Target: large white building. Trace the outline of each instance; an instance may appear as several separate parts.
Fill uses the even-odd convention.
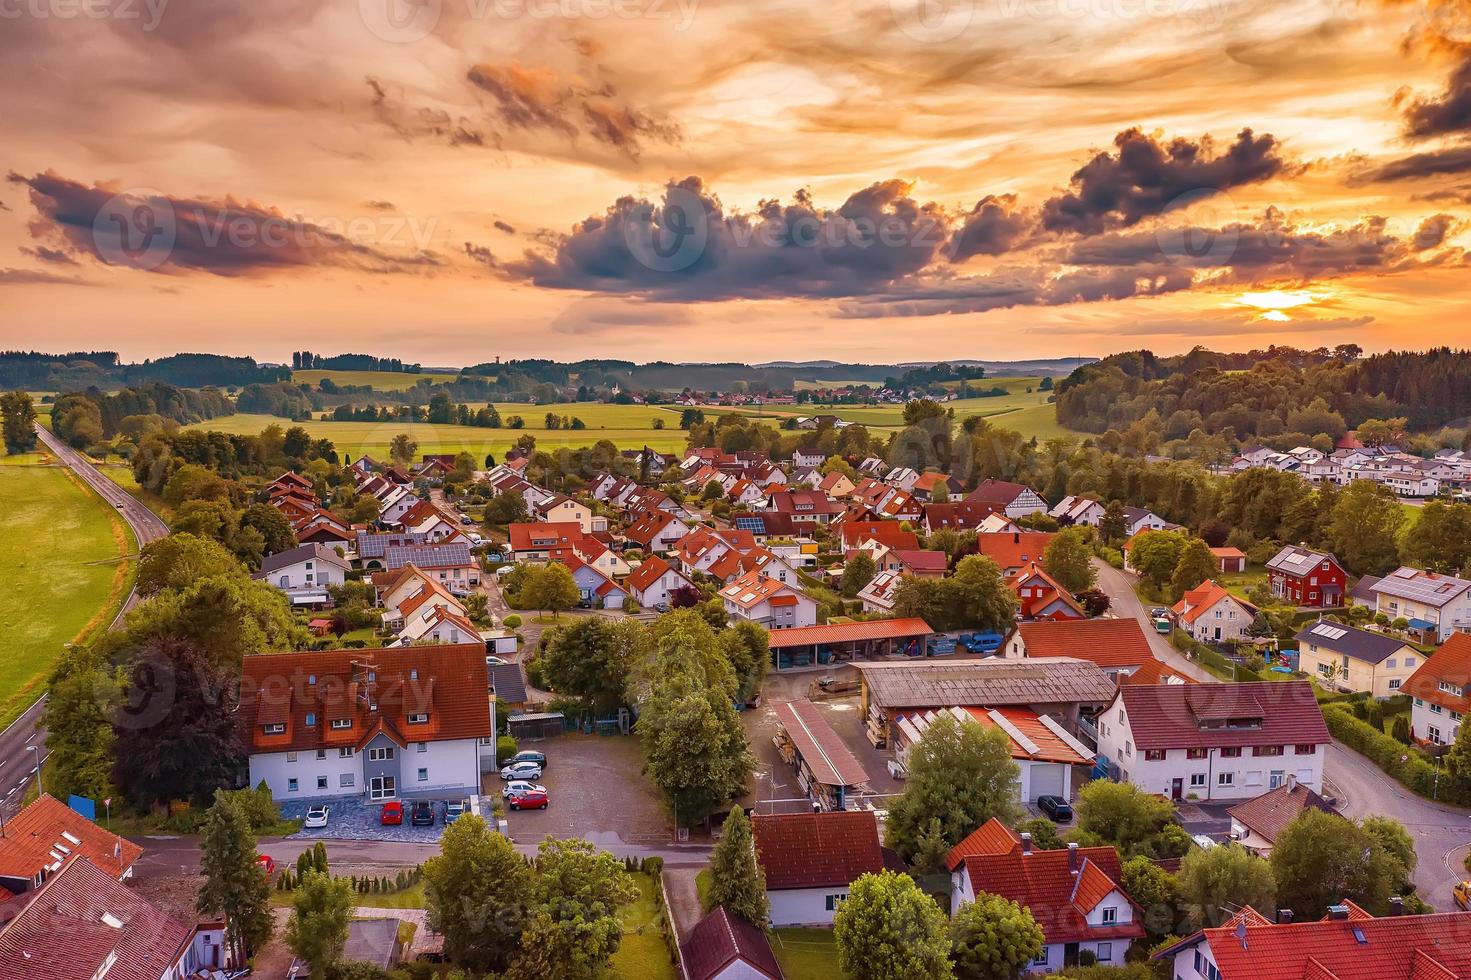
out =
[[[494,767],[493,721],[483,641],[458,644],[257,655],[244,658],[239,716],[249,756],[250,785],[265,782],[278,802],[352,795],[373,802],[416,796],[478,794],[481,773]]]
[[[1324,760],[1330,736],[1310,684],[1305,681],[1229,684],[1125,685],[1097,719],[1098,754],[1107,758],[1112,776],[1173,800],[1234,801],[1252,798],[1286,783],[1290,775],[1301,785],[1321,792]]]
[[[1471,631],[1471,580],[1403,566],[1375,581],[1368,590],[1375,599],[1371,609],[1392,619],[1405,618],[1412,628],[1442,643],[1454,633]]]

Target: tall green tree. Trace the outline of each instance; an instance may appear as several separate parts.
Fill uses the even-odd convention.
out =
[[[1117,847],[1126,854],[1138,853],[1173,820],[1175,807],[1170,802],[1141,790],[1133,784],[1099,780],[1089,783],[1079,794],[1076,809],[1076,830]]]
[[[993,816],[1010,824],[1020,815],[1014,799],[1014,785],[1020,770],[1011,757],[1010,742],[1003,731],[971,722],[963,723],[944,713],[933,721],[909,753],[909,773],[903,793],[891,804],[887,828],[887,843],[907,859],[915,857],[920,837],[929,821],[938,819],[944,841],[953,846]]]
[[[1292,909],[1301,919],[1320,918],[1328,906],[1350,899],[1372,913],[1381,914],[1387,910],[1387,899],[1408,875],[1403,865],[1376,835],[1340,816],[1311,809],[1302,811],[1277,837],[1269,860],[1277,883],[1278,905]]]
[[[1199,538],[1190,538],[1179,558],[1171,576],[1171,589],[1177,598],[1214,576],[1217,570],[1217,564],[1206,542]]]
[[[1096,570],[1092,563],[1092,552],[1090,544],[1092,532],[1088,527],[1074,527],[1058,533],[1046,548],[1042,562],[1044,570],[1064,588],[1073,593],[1092,588],[1096,580]]]
[[[945,914],[934,900],[923,892],[908,875],[886,870],[878,874],[864,874],[851,884],[849,896],[840,906],[834,919],[834,940],[837,946],[839,970],[847,980],[949,980],[954,976],[949,957],[950,944]]]
[[[711,886],[703,906],[706,912],[723,905],[732,914],[764,929],[769,919],[769,903],[767,898],[764,874],[757,860],[750,822],[742,808],[733,807],[722,826],[722,831],[711,857]]]
[[[440,853],[423,864],[427,927],[445,936],[445,955],[454,964],[479,972],[504,970],[519,949],[524,912],[533,896],[533,871],[506,837],[490,829],[481,817],[467,814],[447,826],[441,839]]]
[[[853,598],[877,575],[877,567],[871,556],[865,550],[861,550],[845,564],[840,584],[840,590],[845,597]]]
[[[747,700],[759,690],[770,666],[770,640],[768,630],[756,623],[746,620],[740,620],[728,626],[724,626],[724,610],[717,599],[701,608],[713,610],[721,617],[720,625],[712,622],[712,626],[719,630],[718,637],[726,657],[738,681],[738,698]]]
[[[354,903],[352,890],[348,881],[314,869],[306,873],[296,887],[292,911],[286,925],[286,940],[289,948],[309,965],[312,976],[325,977],[330,967],[340,961],[345,947]]]
[[[1116,546],[1126,538],[1128,525],[1123,503],[1116,499],[1109,502],[1101,519],[1098,524],[1098,532],[1101,539],[1107,544]]]
[[[609,961],[620,946],[623,933],[620,912],[638,897],[638,889],[620,861],[583,840],[547,840],[538,847],[528,918],[520,936],[519,949],[507,973],[508,980],[541,980],[552,976],[569,980],[594,980],[607,975]]]
[[[1441,573],[1462,574],[1471,569],[1471,505],[1433,500],[1428,502],[1420,509],[1417,519],[1405,531],[1400,550],[1400,558],[1405,564]]]
[[[141,550],[135,587],[141,597],[151,597],[167,589],[181,590],[189,588],[196,581],[213,576],[239,574],[240,567],[236,558],[216,540],[183,532],[175,532],[146,545]]]
[[[264,542],[264,553],[268,555],[288,550],[296,546],[297,541],[290,523],[279,509],[268,504],[254,504],[244,510],[239,520],[239,527],[243,529],[252,529],[259,532]]]
[[[41,723],[46,731],[46,789],[60,800],[74,794],[97,800],[112,796],[112,779],[114,734],[111,722],[119,701],[119,682],[117,673],[99,647],[91,645],[64,649],[50,679]]]
[[[1405,514],[1393,492],[1387,487],[1372,480],[1354,480],[1341,492],[1333,510],[1329,531],[1335,553],[1349,570],[1360,575],[1369,574],[1382,575],[1398,565],[1397,543],[1400,530],[1405,520]]]
[[[35,431],[36,414],[31,396],[26,391],[13,391],[0,394],[0,428],[7,453],[16,454],[31,452],[35,449],[38,438]]]
[[[1043,949],[1045,935],[1029,909],[998,895],[980,892],[974,901],[962,905],[950,921],[949,933],[955,977],[959,980],[1016,980]]]
[[[1192,929],[1219,925],[1229,917],[1233,909],[1248,905],[1267,915],[1272,913],[1276,887],[1272,866],[1238,845],[1191,850],[1183,859],[1178,877],[1180,899]]]
[[[1154,860],[1141,854],[1123,862],[1121,883],[1124,890],[1142,911],[1142,923],[1154,943],[1180,932],[1180,883],[1178,877],[1166,871]]]
[[[525,571],[520,592],[520,601],[524,607],[551,612],[555,615],[576,605],[581,595],[571,572],[566,565],[559,562],[550,562],[544,565],[529,568]]]
[[[544,678],[559,696],[577,699],[596,716],[608,716],[624,704],[629,671],[643,641],[642,626],[633,619],[616,620],[589,615],[548,631],[543,636],[542,649],[537,658]]]
[[[1140,575],[1142,579],[1156,588],[1161,588],[1169,582],[1188,541],[1185,535],[1171,531],[1145,531],[1135,538],[1130,551],[1130,564]]]
[[[225,943],[233,952],[236,962],[243,962],[269,939],[273,926],[269,904],[270,888],[265,871],[257,861],[256,838],[238,797],[218,791],[206,818],[200,844],[200,870],[203,880],[195,905],[201,914],[224,917],[226,921]]]
[[[418,442],[410,434],[402,433],[391,438],[389,449],[390,458],[395,462],[401,464],[406,464],[412,461],[418,449]]]

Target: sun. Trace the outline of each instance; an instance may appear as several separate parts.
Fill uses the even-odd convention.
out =
[[[1274,289],[1268,290],[1242,292],[1235,300],[1236,305],[1258,310],[1257,319],[1279,322],[1291,322],[1293,319],[1286,311],[1321,303],[1328,298],[1329,293],[1300,289],[1292,290]]]

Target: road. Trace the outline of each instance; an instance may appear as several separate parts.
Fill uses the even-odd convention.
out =
[[[1361,755],[1336,742],[1329,746],[1323,774],[1345,815],[1357,818],[1376,815],[1392,817],[1404,824],[1415,840],[1417,859],[1414,880],[1422,899],[1439,908],[1450,908],[1450,887],[1467,876],[1461,862],[1471,844],[1471,811],[1426,800],[1410,792]],[[1098,587],[1110,597],[1112,612],[1118,616],[1138,618],[1158,658],[1204,683],[1219,683],[1219,679],[1182,656],[1166,639],[1153,631],[1149,614],[1133,589],[1133,576],[1095,560],[1098,570]]]
[[[45,732],[39,725],[45,701],[44,696],[0,734],[0,816],[7,816],[18,810],[30,779],[39,772],[44,778]],[[79,452],[68,446],[38,423],[36,429],[39,438],[49,452],[69,468],[119,514],[129,526],[139,548],[170,533],[167,525],[135,498],[101,473]],[[139,599],[134,590],[125,600],[110,627],[116,628]]]

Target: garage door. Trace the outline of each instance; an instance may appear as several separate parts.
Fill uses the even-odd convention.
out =
[[[1034,800],[1043,795],[1051,795],[1062,796],[1064,792],[1064,765],[1059,763],[1043,764],[1034,763],[1030,769],[1030,799]]]

